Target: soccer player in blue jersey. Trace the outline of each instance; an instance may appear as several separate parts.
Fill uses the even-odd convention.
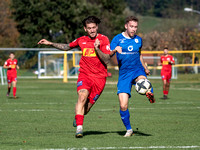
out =
[[[146,79],[148,74],[150,76],[150,72],[144,62],[141,54],[142,42],[142,38],[136,35],[136,32],[138,28],[138,20],[135,16],[130,16],[126,18],[125,27],[125,31],[115,36],[112,41],[110,45],[112,51],[116,52],[118,62],[119,72],[118,85],[117,83],[118,90],[117,94],[118,94],[120,106],[120,113],[122,121],[126,127],[127,131],[124,137],[130,137],[133,133],[133,131],[130,124],[130,116],[128,108],[128,101],[131,96],[131,89],[133,84],[134,84],[141,79]],[[151,91],[152,92],[147,92],[146,95],[150,102],[150,103],[154,103],[155,101],[153,91],[153,87]]]

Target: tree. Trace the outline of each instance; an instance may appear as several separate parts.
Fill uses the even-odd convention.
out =
[[[99,27],[99,32],[106,35],[110,38],[114,37],[123,27],[121,24],[122,20],[124,20],[123,12],[125,8],[124,0],[70,0],[61,0],[57,1],[51,0],[22,0],[20,1],[12,0],[13,17],[17,23],[17,28],[20,33],[20,37],[21,47],[27,47],[31,48],[38,47],[37,43],[40,39],[45,38],[54,42],[68,43],[77,38],[85,34],[82,24],[82,20],[86,17],[90,15],[95,15],[99,17],[102,21]],[[27,52],[23,58],[20,58],[24,61],[27,59],[34,58],[37,52]]]
[[[19,43],[18,40],[19,34],[16,28],[16,23],[10,18],[11,16],[11,12],[9,8],[10,2],[9,0],[2,0],[4,1],[0,1],[0,47],[17,47]]]

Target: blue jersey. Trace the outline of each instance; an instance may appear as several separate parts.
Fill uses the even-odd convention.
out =
[[[140,58],[140,50],[142,47],[142,38],[136,35],[132,38],[126,37],[123,31],[123,33],[116,35],[113,39],[110,45],[111,50],[113,50],[118,46],[122,47],[122,52],[121,54],[117,52],[117,54],[116,52],[118,62],[119,70],[119,75],[129,72],[134,72],[138,70],[144,70],[144,69],[141,63]]]

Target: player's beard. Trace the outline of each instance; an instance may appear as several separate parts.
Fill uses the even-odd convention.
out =
[[[132,32],[128,32],[129,37],[132,38],[133,38],[136,32],[134,31]]]
[[[91,39],[95,39],[97,35],[97,32],[91,32],[90,34],[89,32],[89,36]]]

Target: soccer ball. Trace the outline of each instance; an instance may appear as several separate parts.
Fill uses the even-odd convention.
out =
[[[145,92],[151,91],[152,86],[149,80],[145,79],[140,79],[140,80],[136,82],[135,88],[138,93],[142,95],[145,95],[147,93]]]

